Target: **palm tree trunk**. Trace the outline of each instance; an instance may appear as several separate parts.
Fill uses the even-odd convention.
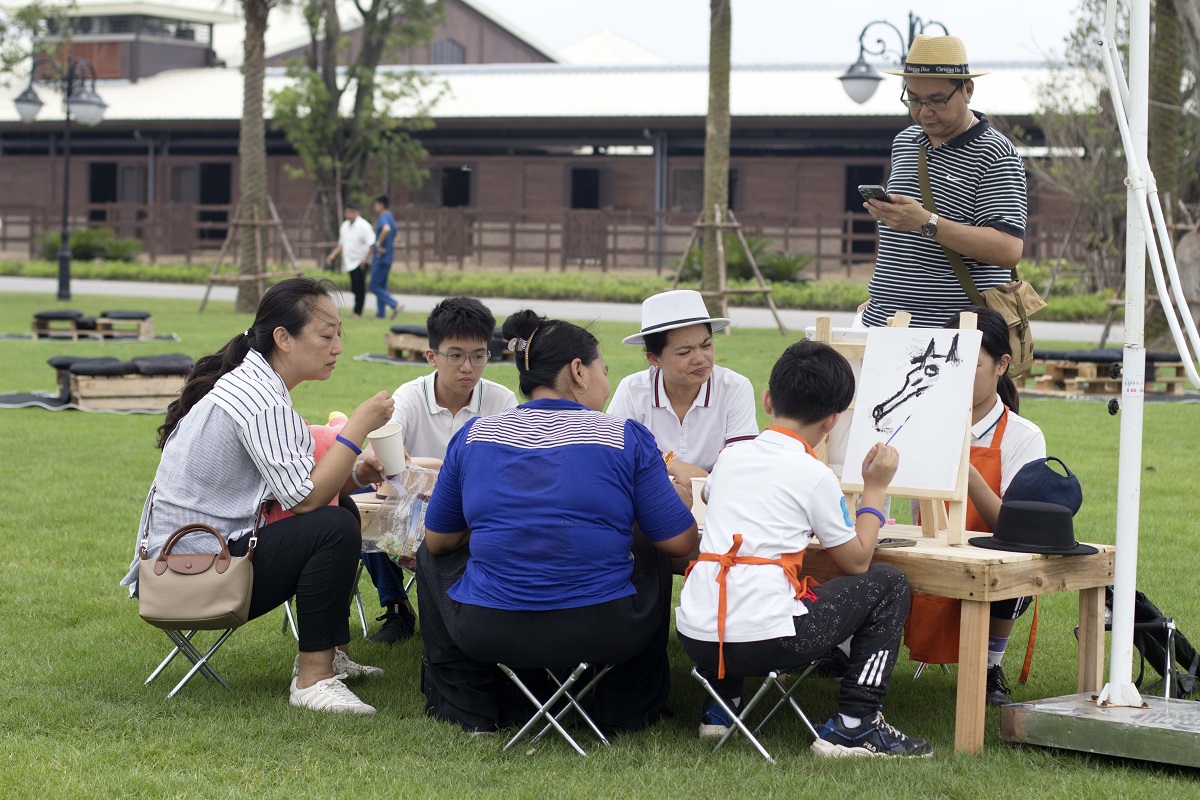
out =
[[[243,111],[239,140],[239,216],[244,225],[239,228],[239,272],[243,275],[261,274],[266,271],[269,229],[256,223],[267,221],[265,129],[263,117],[263,92],[265,72],[265,31],[270,4],[265,0],[242,0],[245,22],[244,61],[243,65],[244,95]],[[259,281],[242,280],[239,286],[236,307],[240,312],[255,312],[259,301]]]
[[[702,289],[710,293],[721,289],[723,267],[718,250],[718,238],[722,233],[710,224],[715,222],[715,208],[721,209],[722,222],[727,217],[730,138],[729,90],[731,19],[730,0],[710,0],[709,96],[706,129],[704,167],[703,220],[711,226],[703,228],[702,245]],[[706,302],[710,315],[724,316],[725,299],[707,295]]]

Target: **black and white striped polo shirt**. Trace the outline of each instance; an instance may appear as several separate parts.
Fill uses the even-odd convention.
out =
[[[991,227],[1024,239],[1027,216],[1026,180],[1021,160],[1012,143],[991,127],[986,116],[972,111],[980,121],[960,135],[935,148],[920,127],[914,124],[897,135],[893,143],[887,191],[920,200],[922,196],[918,174],[918,152],[926,146],[930,179],[939,217],[978,227]],[[869,286],[871,300],[862,317],[867,326],[882,326],[898,309],[913,313],[912,327],[941,327],[953,314],[971,305],[938,243],[915,232],[899,232],[881,224],[877,264]],[[1008,282],[1011,270],[964,257],[964,261],[980,291]]]

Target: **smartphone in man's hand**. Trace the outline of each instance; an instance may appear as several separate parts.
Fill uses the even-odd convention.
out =
[[[873,199],[888,203],[892,202],[885,188],[880,185],[860,185],[856,188],[865,201]]]

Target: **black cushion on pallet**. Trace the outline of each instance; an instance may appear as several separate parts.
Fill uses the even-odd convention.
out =
[[[55,369],[69,369],[73,364],[92,363],[102,363],[111,364],[120,363],[120,360],[114,357],[86,357],[67,355],[62,355],[49,358],[46,362]]]
[[[1090,349],[1088,350],[1070,350],[1064,351],[1035,349],[1034,355],[1036,359],[1047,360],[1060,360],[1073,361],[1081,363],[1095,363],[1104,364],[1123,361],[1123,349],[1118,348]],[[1159,351],[1151,351],[1146,353],[1146,359],[1148,363],[1159,362],[1178,362],[1180,358],[1179,354]]]
[[[74,363],[69,368],[69,372],[74,375],[89,376],[117,376],[133,374],[137,373],[137,366],[131,361],[118,361],[114,363],[105,363],[101,364],[87,363]]]
[[[176,353],[161,355],[138,357],[131,360],[136,367],[137,374],[150,376],[157,375],[187,375],[194,363],[193,359],[185,354]]]
[[[118,310],[110,310],[100,312],[100,317],[116,320],[137,321],[147,319],[151,317],[150,312],[140,311]]]
[[[396,334],[401,334],[414,335],[424,337],[428,337],[428,331],[425,326],[415,325],[398,324],[391,326],[390,331]]]
[[[507,342],[502,338],[500,329],[495,329],[493,336],[489,343],[489,355],[492,360],[501,360],[507,348]]]
[[[85,316],[82,311],[71,309],[55,309],[37,312],[33,315],[35,319],[46,321],[63,320],[76,320]]]
[[[75,326],[77,330],[84,330],[93,331],[97,329],[97,323],[96,318],[84,316],[75,320]]]

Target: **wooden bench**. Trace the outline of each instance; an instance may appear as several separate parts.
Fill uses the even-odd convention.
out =
[[[1045,374],[1033,378],[1036,391],[1067,396],[1119,396],[1122,392],[1122,381],[1120,377],[1113,378],[1110,373],[1110,362],[1095,362],[1064,359],[1035,359],[1034,364],[1042,366]],[[1179,361],[1170,362],[1147,360],[1145,387],[1147,393],[1182,396],[1188,381],[1184,364]]]
[[[71,310],[54,310],[34,313],[31,323],[32,340],[53,338],[60,339],[69,338],[73,341],[77,341],[81,336],[92,336],[95,332],[93,327],[95,322],[93,318],[85,317],[82,312]]]
[[[135,338],[141,341],[152,341],[154,337],[154,326],[153,317],[149,316],[140,319],[102,316],[95,319],[96,327],[95,336],[101,340],[116,338]]]
[[[101,410],[146,410],[163,411],[178,397],[187,377],[182,375],[152,376],[134,374],[110,376],[89,376],[72,374],[69,378],[69,395],[71,403],[84,409]]]
[[[385,338],[388,356],[392,358],[423,363],[425,362],[425,352],[429,345],[427,329],[423,326],[402,324],[392,325]]]

